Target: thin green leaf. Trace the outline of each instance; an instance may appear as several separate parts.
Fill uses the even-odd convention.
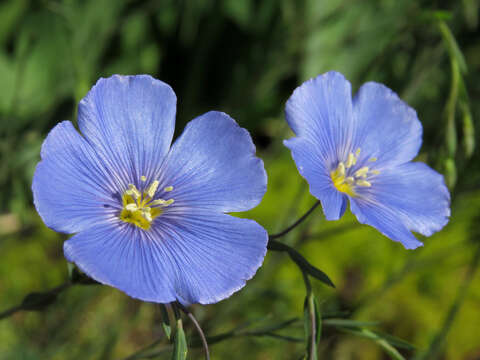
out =
[[[455,58],[451,57],[450,59],[451,63],[451,86],[447,102],[445,106],[444,113],[446,124],[446,143],[449,157],[454,157],[457,149],[457,137],[455,121],[455,115],[458,98],[459,89],[460,81],[461,77],[459,69],[458,62]]]
[[[162,327],[168,340],[172,339],[171,338],[171,333],[172,331],[170,323],[169,315],[165,304],[160,304],[159,308],[160,308],[161,313],[161,317]]]
[[[406,360],[387,340],[387,339],[372,331],[364,328],[360,329],[340,328],[341,331],[349,333],[357,336],[362,337],[373,340],[376,343],[394,360]]]
[[[451,57],[455,59],[458,63],[461,73],[464,74],[467,72],[467,67],[465,59],[457,43],[455,38],[450,29],[444,21],[440,20],[438,24],[439,29],[442,35],[442,37],[446,44]]]
[[[390,344],[398,348],[407,350],[412,351],[416,350],[416,347],[412,344],[404,340],[399,338],[392,335],[381,332],[374,330],[376,331],[371,330],[380,337],[386,340]]]
[[[287,252],[292,260],[298,265],[301,270],[305,272],[309,275],[321,281],[328,286],[335,287],[335,286],[328,276],[322,271],[309,263],[300,253],[293,248],[283,243],[270,239],[268,243],[268,249],[275,251],[282,251]]]
[[[306,338],[307,339],[306,346],[306,359],[313,360],[318,360],[318,350],[317,346],[320,339],[320,325],[321,319],[319,315],[318,305],[313,292],[309,292],[305,298],[304,309],[304,323]]]
[[[323,323],[328,326],[339,327],[359,328],[378,325],[378,322],[356,321],[357,320],[343,319],[334,318],[330,319],[327,319],[323,320]]]
[[[460,109],[462,113],[463,131],[463,146],[466,157],[471,157],[475,149],[475,131],[474,127],[471,113],[470,108],[468,102],[464,99],[460,99]]]
[[[27,295],[26,295],[21,304],[22,311],[23,310],[36,311],[40,311],[54,303],[57,299],[57,292],[33,292]]]
[[[181,319],[177,319],[177,324],[174,343],[174,348],[173,353],[172,360],[185,360],[187,355],[188,349],[187,345],[186,338],[183,328],[182,321]]]
[[[445,174],[446,183],[449,188],[453,188],[456,183],[457,179],[457,171],[454,159],[450,158],[446,158],[444,162]]]

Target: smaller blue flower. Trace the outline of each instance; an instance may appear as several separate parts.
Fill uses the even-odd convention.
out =
[[[351,86],[341,73],[329,72],[306,82],[295,90],[286,105],[286,118],[289,125],[297,136],[283,142],[289,149],[300,173],[310,185],[310,191],[321,203],[327,220],[337,220],[344,214],[348,198],[351,210],[361,223],[373,226],[386,236],[401,243],[409,250],[423,245],[410,231],[429,236],[447,224],[450,214],[450,195],[442,176],[423,163],[410,161],[417,155],[421,145],[422,127],[414,110],[405,103],[392,91],[381,84],[370,82],[363,85],[352,101]]]
[[[68,120],[52,129],[42,146],[41,158],[34,175],[32,188],[36,208],[46,225],[56,231],[75,235],[63,244],[66,258],[95,280],[120,289],[132,297],[151,302],[168,303],[177,300],[184,304],[218,302],[242,288],[261,265],[266,252],[267,231],[254,221],[230,216],[225,213],[245,211],[257,206],[266,191],[267,178],[263,163],[255,154],[255,147],[248,132],[226,114],[212,111],[196,118],[187,125],[182,135],[171,145],[175,125],[176,97],[170,86],[149,76],[116,76],[100,79],[79,104],[78,117],[80,134]]]

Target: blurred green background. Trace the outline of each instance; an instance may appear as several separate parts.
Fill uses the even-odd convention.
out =
[[[170,84],[178,96],[177,136],[191,118],[213,109],[225,111],[252,133],[259,155],[264,159],[270,186],[262,204],[247,214],[274,233],[288,226],[315,202],[281,140],[291,136],[284,120],[284,104],[294,88],[307,79],[332,69],[344,73],[356,90],[364,81],[384,82],[417,110],[424,127],[424,142],[419,158],[444,173],[452,191],[452,218],[446,229],[426,240],[424,248],[408,252],[370,227],[359,225],[350,213],[338,222],[325,222],[320,208],[303,225],[281,240],[296,247],[307,259],[327,273],[338,287],[332,290],[312,279],[323,317],[340,316],[356,320],[379,322],[372,328],[394,335],[414,344],[418,350],[398,349],[406,358],[445,359],[480,359],[480,279],[477,270],[480,242],[480,154],[475,149],[475,128],[480,110],[480,43],[478,33],[479,1],[327,0],[164,0],[150,1],[106,0],[2,0],[0,8],[0,312],[21,302],[26,293],[51,289],[68,279],[67,265],[61,250],[64,237],[46,228],[33,208],[30,185],[42,141],[50,129],[61,120],[76,118],[76,105],[100,76],[147,73]],[[61,293],[55,303],[39,312],[19,312],[0,321],[0,359],[122,359],[162,337],[159,309],[155,305],[136,301],[109,287],[76,285]],[[240,327],[239,336],[211,346],[214,359],[300,359],[305,346],[302,342],[287,341],[269,336],[248,336],[253,331],[303,315],[304,287],[301,274],[284,253],[268,253],[263,267],[241,292],[216,305],[192,307],[208,336]],[[318,352],[323,359],[385,359],[389,356],[373,341],[340,331],[326,322]],[[277,333],[302,338],[304,325],[299,320]],[[153,349],[153,358],[170,359],[165,340]],[[190,322],[185,321],[188,339],[196,337]],[[201,350],[191,348],[190,359],[203,358]]]

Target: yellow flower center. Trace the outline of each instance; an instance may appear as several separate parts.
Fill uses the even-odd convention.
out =
[[[120,219],[125,222],[135,225],[145,230],[150,229],[152,221],[162,213],[162,209],[172,204],[175,200],[171,199],[167,200],[161,199],[154,199],[155,194],[159,186],[159,181],[155,180],[145,189],[143,193],[138,190],[135,185],[129,183],[129,188],[122,196],[123,208],[120,214]],[[169,192],[173,190],[173,186],[168,186],[163,189],[165,192]],[[140,181],[145,182],[146,181],[146,177],[142,176]]]
[[[371,187],[371,183],[366,179],[372,174],[376,175],[380,174],[378,170],[372,170],[368,167],[364,166],[354,171],[353,168],[357,163],[358,158],[362,149],[358,148],[355,153],[350,152],[345,162],[341,161],[335,170],[330,173],[333,184],[337,190],[352,197],[356,197],[355,186],[366,187]],[[375,162],[377,158],[370,158],[368,162]]]

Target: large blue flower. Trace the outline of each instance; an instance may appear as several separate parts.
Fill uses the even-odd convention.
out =
[[[264,258],[268,236],[265,230],[254,221],[230,216],[224,213],[244,211],[256,207],[265,193],[267,178],[262,161],[255,156],[255,147],[248,132],[227,115],[219,112],[209,112],[191,121],[170,149],[175,124],[176,96],[168,85],[149,76],[115,76],[100,80],[79,104],[78,121],[81,136],[69,121],[62,122],[51,131],[42,146],[41,161],[37,166],[32,185],[35,205],[46,225],[57,231],[75,235],[64,243],[65,257],[98,282],[113,286],[138,299],[162,303],[178,300],[184,304],[217,302],[237,291],[254,275]]]
[[[428,236],[442,228],[448,221],[450,196],[442,176],[424,164],[411,161],[417,154],[421,145],[422,128],[415,111],[406,104],[392,91],[381,84],[370,82],[363,85],[352,100],[350,83],[338,72],[329,72],[306,82],[296,89],[286,104],[286,118],[289,125],[297,136],[283,142],[289,149],[300,173],[310,185],[310,192],[321,201],[327,220],[336,220],[343,216],[348,198],[350,202],[350,208],[360,222],[374,227],[388,237],[403,244],[409,250],[422,245],[410,231]]]

